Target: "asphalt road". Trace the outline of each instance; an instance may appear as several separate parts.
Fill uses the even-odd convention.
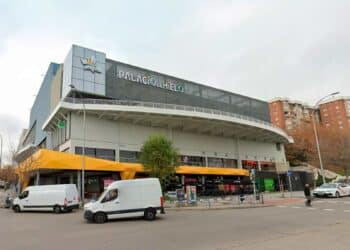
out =
[[[81,211],[68,214],[36,213],[29,212],[16,214],[10,210],[0,209],[0,250],[13,250],[82,249],[86,250],[121,249],[242,249],[342,249],[346,250],[350,249],[350,197],[341,199],[327,199],[315,201],[312,208],[306,208],[303,203],[297,203],[281,206],[260,208],[200,211],[168,211],[165,216],[161,216],[153,222],[144,221],[140,219],[124,220],[117,220],[100,225],[87,223],[83,220]]]

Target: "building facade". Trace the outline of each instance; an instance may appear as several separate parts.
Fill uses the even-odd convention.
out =
[[[307,129],[312,129],[312,118],[314,109],[310,106],[304,103],[296,101],[293,101],[287,98],[275,98],[269,102],[269,108],[271,119],[271,123],[283,129],[289,133],[295,132],[298,128]]]
[[[275,98],[269,102],[269,106],[271,121],[273,124],[283,129],[288,133],[293,133],[299,128],[305,130],[312,130],[312,118],[315,114],[315,120],[317,125],[335,131],[350,132],[350,97],[335,97],[328,100],[321,102],[318,106],[314,108],[307,104],[297,101],[293,101],[287,98]]]
[[[320,103],[319,108],[320,120],[323,126],[328,129],[331,129],[345,132],[350,133],[350,97],[337,97]]]
[[[208,180],[215,178],[234,180],[248,174],[242,170],[254,167],[259,169],[286,164],[284,145],[293,141],[283,130],[271,124],[268,103],[263,101],[229,92],[106,58],[105,53],[73,45],[66,58],[62,64],[51,63],[44,81],[32,108],[29,128],[23,136],[17,158],[21,161],[40,148],[80,155],[85,147],[86,156],[113,162],[134,164],[139,162],[140,150],[144,142],[152,134],[162,134],[171,139],[181,155],[180,164],[183,168],[178,175],[182,184],[195,179],[199,180],[203,184]],[[81,166],[72,172],[72,167],[62,161],[62,167],[54,169],[39,165],[36,169],[36,180],[41,183],[57,182],[57,178],[72,182],[79,182]],[[101,176],[116,179],[121,177],[118,171],[111,174],[104,170],[90,168],[91,172],[87,173],[89,185],[101,186]],[[144,174],[135,170],[134,177]],[[186,170],[186,166],[192,167]]]

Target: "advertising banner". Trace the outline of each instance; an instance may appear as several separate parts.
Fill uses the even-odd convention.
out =
[[[110,178],[105,178],[107,179],[103,179],[104,187],[105,190],[114,180]]]
[[[197,197],[196,186],[186,186],[186,191],[187,199],[188,203],[195,203],[197,201]]]

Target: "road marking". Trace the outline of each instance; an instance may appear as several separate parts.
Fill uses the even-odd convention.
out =
[[[326,201],[322,201],[318,200],[319,201],[313,201],[319,203],[324,203]]]
[[[350,202],[349,201],[347,201],[343,203],[347,204],[350,204]]]
[[[306,208],[310,210],[315,210],[317,208],[310,207]]]
[[[338,202],[336,201],[327,201],[327,203],[332,203],[333,204]]]
[[[294,206],[291,208],[295,208],[298,209],[302,207]]]
[[[325,211],[334,211],[334,209],[322,209]]]
[[[281,205],[276,207],[282,208],[286,208],[288,206]]]
[[[344,212],[350,212],[350,210],[344,210]]]

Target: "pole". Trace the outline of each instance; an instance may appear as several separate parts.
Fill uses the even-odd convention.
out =
[[[317,149],[320,165],[322,178],[323,184],[327,182],[325,180],[323,164],[320,150],[319,142],[317,132],[315,118],[315,111],[313,111],[313,118],[312,116],[313,122],[313,127],[316,143]]]
[[[321,98],[321,99],[317,101],[313,109],[313,113],[312,111],[313,117],[312,116],[313,123],[313,127],[316,143],[318,154],[320,165],[322,177],[323,185],[326,181],[325,182],[324,170],[321,155],[319,142],[317,132],[315,117],[315,111],[318,107],[319,104],[327,98],[333,96],[334,96],[340,93],[341,92],[335,92]]]
[[[82,172],[80,191],[81,189],[82,204],[84,207],[85,197],[85,157],[86,139],[86,110],[83,96],[81,94],[76,88],[73,84],[70,84],[71,89],[73,89],[77,91],[82,101],[83,111],[83,139],[82,158],[82,167],[81,174]]]
[[[84,101],[82,97],[83,111],[83,141],[82,158],[82,205],[84,205],[85,193],[85,156],[86,138],[86,111]]]
[[[253,181],[253,186],[254,200],[255,205],[257,202],[257,201],[256,197],[257,199],[256,194],[255,179],[255,175],[254,175],[253,179],[252,183]]]
[[[292,197],[292,185],[290,173],[289,175],[288,173],[288,177],[290,189],[290,197]]]

